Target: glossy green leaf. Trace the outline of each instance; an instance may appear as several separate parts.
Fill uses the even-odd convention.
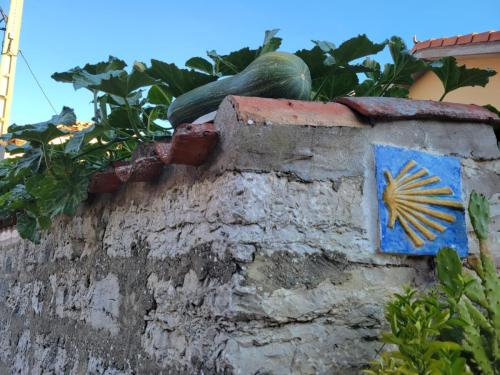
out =
[[[384,84],[399,84],[408,85],[414,82],[413,75],[426,69],[426,64],[417,58],[407,49],[406,45],[400,37],[392,37],[388,43],[390,52],[393,62],[392,64],[386,64],[382,73],[381,80]]]
[[[349,95],[351,93],[358,83],[358,77],[355,73],[347,69],[337,69],[334,73],[328,75],[321,81],[316,81],[313,85],[313,91],[317,90],[319,93],[317,99],[328,101],[338,97]]]
[[[172,103],[173,97],[170,93],[168,87],[164,85],[160,84],[155,84],[149,89],[147,97],[148,102],[152,104],[168,106]]]
[[[490,77],[496,74],[496,72],[490,69],[468,68],[464,65],[458,66],[456,59],[450,55],[434,62],[430,65],[433,72],[437,75],[444,87],[444,92],[440,100],[443,100],[448,93],[462,87],[475,86],[481,86],[483,87],[487,85]]]
[[[211,75],[214,73],[214,68],[212,64],[207,60],[201,57],[193,57],[188,60],[185,62],[186,67],[196,70],[197,70],[203,73]]]
[[[380,78],[381,74],[381,67],[379,63],[372,59],[368,58],[364,60],[362,64],[368,69],[365,73],[365,75],[369,78],[374,80],[378,80]]]
[[[87,199],[87,189],[89,180],[88,171],[79,164],[66,159],[58,161],[54,162],[52,168],[52,174],[47,174],[38,178],[28,181],[26,186],[29,193],[37,200],[42,214],[52,218],[60,214],[74,215],[76,210],[83,200]]]
[[[65,144],[65,152],[69,154],[75,154],[79,153],[85,140],[89,141],[93,138],[98,135],[99,129],[94,125],[90,126],[77,132],[72,132],[69,140]]]
[[[87,64],[82,68],[76,67],[65,72],[55,73],[52,76],[53,79],[60,82],[73,83],[75,90],[83,87],[87,87],[91,84],[94,85],[99,84],[102,79],[108,78],[112,75],[116,75],[120,73],[114,71],[122,71],[126,66],[125,62],[110,55],[108,61],[95,64]]]
[[[216,77],[201,73],[194,70],[180,69],[174,64],[170,64],[157,60],[152,59],[151,62],[151,66],[148,70],[148,74],[152,77],[159,80],[163,83],[163,87],[168,88],[168,94],[177,97],[188,91],[217,79]]]
[[[144,72],[135,69],[129,74],[123,71],[118,75],[113,75],[108,78],[102,79],[99,84],[89,85],[90,88],[101,91],[108,94],[117,96],[121,98],[127,98],[136,90],[143,87],[150,86],[157,81]]]
[[[264,41],[262,47],[260,48],[259,55],[265,54],[266,53],[275,51],[280,47],[282,40],[281,38],[276,37],[276,36],[279,31],[279,29],[274,29],[272,30],[267,30],[265,33]]]
[[[329,52],[335,50],[336,48],[335,44],[328,41],[313,40],[312,42],[324,52]]]
[[[335,59],[335,63],[340,66],[345,66],[354,60],[377,53],[384,49],[386,42],[380,43],[373,43],[365,34],[361,34],[344,42],[337,48],[327,52]]]
[[[307,65],[310,71],[311,77],[313,81],[323,77],[328,73],[329,67],[324,64],[325,54],[323,50],[317,45],[310,49],[303,49],[294,53],[303,60]]]
[[[214,50],[208,51],[207,54],[214,62],[215,68],[215,72],[217,76],[222,76],[233,75],[238,73],[242,71],[256,58],[257,54],[257,50],[252,50],[247,47],[231,53],[227,55],[220,55]]]
[[[21,238],[29,240],[35,243],[39,243],[40,239],[40,232],[37,223],[36,217],[33,216],[25,212],[17,213],[16,229],[21,237]]]
[[[14,124],[9,127],[8,130],[12,138],[43,144],[47,144],[48,142],[67,133],[59,129],[58,130],[58,125],[72,125],[76,123],[76,116],[72,108],[64,107],[59,115],[52,116],[50,120],[43,122],[34,124],[22,125],[18,125]]]

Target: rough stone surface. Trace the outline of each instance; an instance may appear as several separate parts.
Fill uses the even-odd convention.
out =
[[[234,111],[225,104],[218,113],[215,125],[221,133],[221,141],[210,163],[198,168],[170,166],[157,184],[129,184],[113,195],[104,195],[84,204],[75,217],[57,219],[51,232],[36,246],[5,235],[0,250],[0,374],[100,374],[113,375],[152,374],[357,374],[380,350],[379,334],[384,327],[383,303],[405,284],[420,286],[434,282],[433,261],[427,257],[395,256],[377,253],[377,207],[373,166],[373,143],[386,143],[460,157],[462,163],[464,198],[473,188],[486,193],[492,204],[492,242],[497,257],[500,243],[500,153],[494,151],[493,131],[485,125],[426,123],[414,121],[380,124],[373,128],[355,128],[260,124],[240,124]],[[471,251],[477,251],[475,241],[469,232]]]

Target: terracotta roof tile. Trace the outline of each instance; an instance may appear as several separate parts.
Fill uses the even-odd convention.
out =
[[[442,46],[443,42],[443,38],[438,38],[440,39],[435,39],[431,40],[430,46],[431,48],[438,47]]]
[[[442,46],[444,47],[447,46],[451,46],[456,44],[458,37],[459,36],[455,36],[453,37],[447,38],[443,38],[443,42]]]
[[[500,41],[500,31],[496,31],[494,32],[490,32],[489,42],[498,41]]]
[[[482,32],[484,33],[474,34],[473,35],[472,42],[475,43],[487,42],[489,40],[490,34],[489,32]]]
[[[247,124],[266,123],[296,125],[323,126],[364,127],[368,125],[346,106],[338,103],[329,102],[327,103],[311,101],[306,101],[282,99],[275,99],[255,97],[229,96],[227,98],[238,113],[238,118]]]
[[[472,42],[473,34],[469,34],[465,35],[458,37],[456,44],[459,45],[468,44]]]
[[[490,31],[486,32],[478,33],[473,33],[465,35],[460,35],[449,37],[439,38],[416,42],[413,47],[412,50],[413,53],[424,49],[448,47],[458,45],[466,45],[472,43],[484,43],[495,42],[500,41],[500,31]]]
[[[413,48],[414,50],[418,50],[425,49],[430,47],[431,42],[430,40],[426,40],[428,41],[419,42],[415,44]]]
[[[410,120],[419,119],[436,120],[456,122],[491,123],[497,123],[500,121],[497,115],[480,106],[472,104],[468,105],[464,104],[434,101],[430,100],[414,100],[397,98],[379,97],[343,97],[336,100],[337,103],[341,103],[369,119],[373,122],[379,120],[391,121],[398,120]]]

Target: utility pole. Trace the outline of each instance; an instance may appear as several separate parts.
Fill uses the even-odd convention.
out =
[[[10,0],[9,13],[7,17],[1,10],[3,20],[5,23],[5,30],[0,65],[0,134],[6,133],[9,125],[10,113],[12,102],[14,86],[17,57],[19,50],[19,43],[23,6],[23,0]]]

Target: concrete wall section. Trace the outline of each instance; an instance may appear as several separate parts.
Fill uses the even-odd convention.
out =
[[[199,168],[171,167],[157,184],[129,184],[114,196],[100,196],[82,206],[75,218],[58,218],[52,231],[37,246],[24,242],[13,243],[0,249],[0,374],[356,374],[367,364],[381,347],[378,337],[384,326],[383,303],[404,285],[425,285],[433,281],[432,260],[426,257],[404,257],[377,254],[377,209],[373,162],[373,143],[383,143],[457,156],[462,160],[464,197],[474,188],[486,193],[492,202],[494,244],[500,245],[500,155],[488,125],[423,122],[386,123],[360,128],[298,125],[242,124],[229,102],[225,102],[215,122],[222,139],[210,162]],[[469,239],[474,251],[474,238]]]

